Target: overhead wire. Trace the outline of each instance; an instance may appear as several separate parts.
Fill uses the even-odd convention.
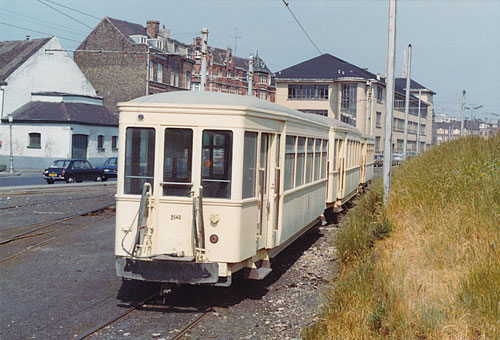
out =
[[[33,19],[36,21],[30,21],[33,23],[49,26],[53,26],[55,28],[61,29],[69,31],[72,31],[76,33],[87,34],[87,32],[75,29],[71,27],[59,24],[54,23],[47,21],[34,17],[19,13],[18,13],[14,11],[2,8],[0,8],[0,12],[3,11],[8,13],[2,15],[11,16],[21,18],[23,17]],[[43,23],[45,24],[40,24]]]
[[[43,22],[39,22],[32,20],[26,19],[22,19],[23,21],[24,22],[46,27],[50,29],[64,31],[70,34],[78,35],[87,34],[87,33],[79,31],[71,30],[65,28],[57,27],[56,25],[41,23]],[[11,14],[1,13],[0,11],[0,16],[7,17],[7,18],[12,20],[13,18]],[[14,20],[16,20],[15,17]]]
[[[285,6],[289,11],[293,17],[304,33],[307,37],[318,52],[321,56],[322,52],[320,50],[309,35],[306,31],[305,29],[294,14],[290,8],[288,3],[284,0],[282,0],[285,5]]]
[[[49,2],[54,4],[65,8],[81,14],[85,15],[89,17],[94,18],[98,20],[99,20],[103,19],[90,14],[84,12],[73,8],[68,6],[63,5],[53,1],[49,0],[45,0],[43,1]]]
[[[28,28],[10,24],[4,22],[0,22],[0,24],[16,28],[27,30],[31,32],[34,32],[42,34],[52,36],[56,36],[52,34]],[[78,43],[81,43],[81,41],[78,41],[73,39],[67,38],[57,35],[58,38],[71,41]]]
[[[59,13],[64,15],[70,18],[87,27],[92,30],[94,28],[77,19],[59,10],[40,0],[37,1],[48,7],[54,10]]]

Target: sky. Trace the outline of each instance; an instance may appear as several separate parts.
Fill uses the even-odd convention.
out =
[[[73,51],[105,16],[145,25],[147,20],[157,20],[171,31],[171,37],[185,43],[191,43],[204,27],[209,29],[208,45],[223,48],[231,46],[237,56],[246,57],[257,52],[271,70],[276,72],[323,54],[328,53],[360,67],[368,68],[369,72],[384,74],[386,67],[388,36],[388,12],[389,0],[286,0],[290,9],[314,43],[310,41],[285,5],[284,0],[119,0],[0,0],[0,40],[24,40],[27,34],[33,39],[56,35],[65,48]],[[461,117],[462,90],[466,90],[466,107],[482,107],[473,111],[476,118],[498,118],[494,114],[500,115],[500,0],[398,0],[396,21],[396,75],[400,74],[405,49],[412,43],[411,78],[437,93],[434,98],[435,112],[453,117]],[[470,117],[472,110],[466,110],[466,117]]]

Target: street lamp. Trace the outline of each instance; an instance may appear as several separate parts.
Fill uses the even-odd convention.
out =
[[[476,106],[472,105],[471,110],[471,122],[473,119],[473,114],[474,110],[475,110],[479,109],[483,107],[483,105]]]
[[[9,168],[9,173],[12,174],[14,173],[13,156],[13,152],[12,133],[12,126],[13,118],[12,114],[9,114],[8,117],[10,132],[10,149]]]

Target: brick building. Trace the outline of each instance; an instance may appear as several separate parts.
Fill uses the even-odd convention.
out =
[[[208,71],[206,87],[208,91],[231,93],[242,95],[248,94],[248,81],[249,59],[233,56],[231,46],[224,49],[208,46],[207,72]],[[272,73],[257,53],[254,60],[253,95],[265,100],[274,102],[276,90]],[[191,57],[195,62],[193,69],[192,85],[193,89],[200,89],[201,52],[202,38],[196,37],[193,44],[190,46],[193,52]]]
[[[86,38],[74,53],[74,59],[86,77],[104,99],[104,105],[113,112],[117,112],[117,103],[149,94],[190,89],[194,61],[190,57],[189,46],[170,38],[170,31],[160,27],[160,22],[155,20],[147,21],[147,27],[138,24],[111,18],[105,17]]]

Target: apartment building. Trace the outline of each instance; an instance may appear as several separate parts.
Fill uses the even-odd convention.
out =
[[[276,102],[285,106],[304,112],[332,117],[352,125],[359,129],[363,133],[374,136],[376,144],[376,152],[383,152],[385,131],[386,93],[386,80],[378,75],[329,54],[324,54],[280,71],[276,73]],[[432,97],[435,93],[425,88],[416,82],[412,80],[410,86],[411,92],[408,125],[408,151],[417,151],[418,113],[420,104],[420,137],[421,149],[430,146],[432,141]],[[404,138],[405,104],[405,84],[401,85],[401,79],[406,82],[406,78],[397,78],[395,86],[395,104],[392,141],[393,151],[402,151]],[[417,97],[421,93],[421,100]]]
[[[249,58],[243,58],[234,56],[230,45],[225,49],[221,49],[216,47],[208,46],[207,65],[207,78],[205,87],[207,91],[230,93],[242,95],[247,95],[249,84]],[[276,90],[272,73],[266,65],[262,58],[257,53],[254,57],[253,78],[253,95],[264,100],[274,102]],[[192,58],[195,63],[193,69],[192,88],[196,90],[200,90],[201,75],[200,77],[201,65],[201,57],[202,39],[196,36],[193,43],[190,47],[193,51]]]

